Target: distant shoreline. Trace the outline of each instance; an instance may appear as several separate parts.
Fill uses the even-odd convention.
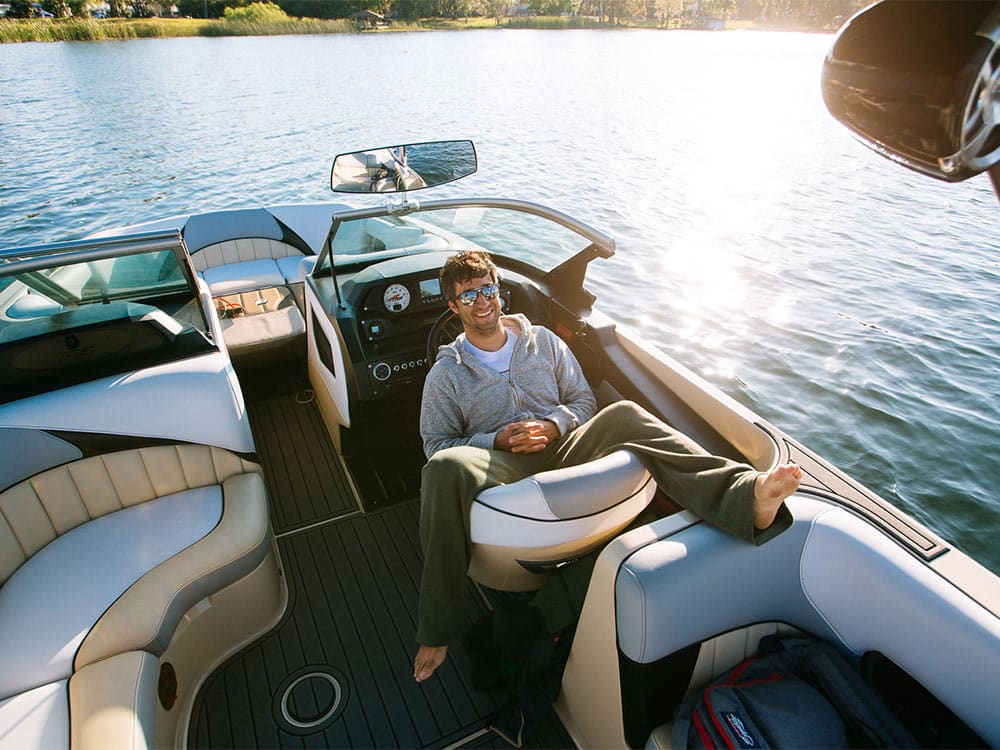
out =
[[[232,21],[220,19],[166,18],[134,19],[0,19],[0,43],[79,41],[102,41],[159,38],[297,35],[383,33],[442,30],[521,29],[558,30],[593,29],[623,30],[630,29],[674,30],[683,28],[636,24],[613,24],[582,17],[506,17],[499,24],[492,18],[476,17],[456,20],[436,18],[397,22],[380,28],[368,28],[354,21],[342,19],[289,18],[285,21],[259,23]],[[828,32],[832,29],[784,26],[761,26],[753,21],[726,21],[724,30],[747,30],[813,32]]]

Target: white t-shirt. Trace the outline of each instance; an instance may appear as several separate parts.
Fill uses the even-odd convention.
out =
[[[505,376],[509,377],[510,364],[512,355],[518,335],[507,328],[507,338],[503,347],[496,351],[487,351],[474,346],[466,340],[463,347],[472,354],[485,366]]]

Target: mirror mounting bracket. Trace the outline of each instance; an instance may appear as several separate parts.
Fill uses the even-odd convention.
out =
[[[421,208],[419,202],[415,200],[409,200],[407,194],[403,192],[401,201],[393,201],[391,198],[387,200],[386,209],[389,214],[396,216],[403,216],[417,211]]]

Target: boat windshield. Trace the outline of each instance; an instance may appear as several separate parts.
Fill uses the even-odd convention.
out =
[[[404,216],[388,214],[340,221],[332,246],[335,266],[354,261],[369,261],[409,254],[440,251],[455,252],[474,249],[485,250],[492,254],[517,259],[547,273],[593,244],[593,239],[547,217],[519,210],[479,205],[461,206],[418,211]]]
[[[135,252],[109,258],[107,252],[55,252],[47,257],[40,247],[25,253],[6,251],[0,258],[0,403],[61,387],[181,359],[215,349],[192,277],[182,266],[184,255],[178,248]]]

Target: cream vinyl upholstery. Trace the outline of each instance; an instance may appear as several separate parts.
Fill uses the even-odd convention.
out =
[[[302,251],[295,247],[279,240],[264,238],[242,238],[244,239],[229,240],[204,247],[192,254],[192,261],[196,271],[204,271],[209,268],[262,260],[271,260],[287,257],[304,257]]]
[[[213,296],[225,296],[260,289],[285,285],[285,280],[276,263],[270,259],[243,262],[229,265],[211,267],[202,272],[202,276],[209,285]]]
[[[253,472],[232,477],[223,482],[223,513],[219,524],[207,535],[181,553],[154,568],[125,592],[94,626],[77,655],[76,668],[81,667],[124,649],[142,649],[158,655],[165,649],[178,622],[187,610],[203,598],[248,574],[262,562],[268,550],[270,535],[266,490],[261,475]]]
[[[633,453],[622,450],[583,464],[538,473],[516,482],[487,489],[477,495],[470,511],[470,531],[472,546],[469,576],[488,587],[506,591],[527,591],[539,589],[546,581],[546,574],[558,565],[573,561],[608,541],[636,518],[648,505],[657,488],[651,477]]]
[[[217,484],[237,474],[259,471],[259,467],[225,450],[201,445],[171,445],[137,449],[85,458],[41,473],[14,486],[0,494],[0,583],[5,582],[16,569],[56,537],[83,523],[124,508],[187,489]]]
[[[150,748],[154,730],[159,657],[167,647],[184,614],[199,602],[247,576],[268,556],[271,539],[266,492],[258,466],[228,451],[206,445],[172,444],[126,450],[87,457],[38,473],[0,493],[0,695],[0,729],[7,727],[12,734],[0,734],[0,748],[16,736],[18,748],[65,746],[72,739],[73,747]]]
[[[146,750],[154,747],[153,730],[155,719],[159,662],[157,658],[145,652],[131,652],[115,656],[84,668],[75,673],[69,683],[69,701],[72,708],[72,719],[70,733],[70,747],[76,750],[104,750],[110,747],[126,750]]]
[[[222,492],[215,486],[173,494],[102,516],[62,534],[23,564],[0,589],[0,686],[0,697],[6,697],[43,684],[69,677],[73,668],[73,657],[91,628],[125,591],[148,572],[207,535],[218,522],[222,512]]]
[[[921,683],[993,747],[1000,743],[994,691],[1000,630],[981,604],[950,584],[882,532],[846,510],[795,495],[786,502],[795,519],[792,527],[760,547],[743,543],[706,524],[696,524],[636,549],[620,567],[615,586],[614,609],[618,644],[622,654],[638,664],[651,664],[685,647],[753,623],[780,622],[791,624],[858,656],[870,651],[880,652]],[[724,666],[722,661],[702,673]]]

